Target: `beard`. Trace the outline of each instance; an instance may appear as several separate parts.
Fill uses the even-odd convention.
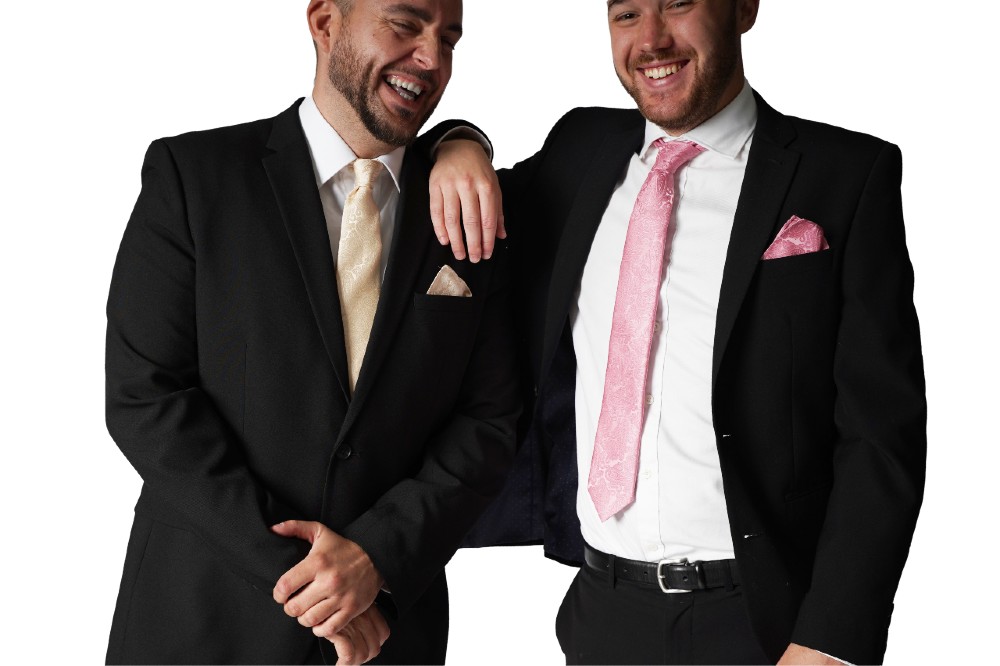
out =
[[[378,141],[393,146],[408,145],[432,113],[437,103],[432,104],[419,119],[414,112],[404,108],[397,108],[398,119],[391,116],[379,97],[377,91],[382,82],[380,76],[375,70],[375,62],[364,62],[360,53],[348,39],[342,38],[337,40],[332,50],[327,73],[329,80],[355,110],[367,131]],[[411,76],[425,80],[429,78],[422,72],[405,72]]]
[[[726,28],[718,50],[710,54],[704,61],[704,68],[697,73],[690,94],[677,105],[670,104],[654,95],[644,96],[638,84],[619,75],[623,87],[635,101],[644,117],[668,132],[679,133],[692,129],[710,118],[719,111],[719,103],[736,70],[739,58],[739,41],[735,14]],[[629,65],[629,71],[638,74],[636,68],[660,60],[688,59],[690,67],[696,54],[692,53],[664,50],[641,55]]]

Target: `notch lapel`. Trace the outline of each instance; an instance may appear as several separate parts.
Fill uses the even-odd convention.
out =
[[[338,439],[342,440],[350,429],[376,381],[399,327],[400,320],[413,299],[414,287],[429,244],[433,241],[433,229],[430,219],[430,206],[427,186],[431,164],[412,145],[406,152],[402,169],[400,197],[391,247],[371,334],[354,394]]]
[[[285,225],[326,350],[346,401],[349,401],[348,369],[338,293],[329,235],[308,147],[300,124],[297,103],[277,117],[267,147],[275,152],[262,160]]]
[[[758,118],[735,216],[721,286],[715,333],[712,375],[712,387],[714,391],[724,353],[741,307],[760,260],[777,228],[779,214],[797,167],[800,154],[785,147],[795,138],[796,133],[789,120],[772,108],[755,92],[758,109]]]
[[[644,132],[644,122],[638,110],[629,126],[606,134],[581,181],[579,190],[568,215],[558,245],[549,292],[544,335],[545,344],[541,377],[545,377],[564,329],[574,291],[580,279],[599,225],[615,188],[631,157],[641,149]]]

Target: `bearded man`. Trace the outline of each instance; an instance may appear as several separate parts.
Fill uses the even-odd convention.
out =
[[[905,245],[900,193],[901,159],[899,148],[877,138],[779,114],[745,80],[740,37],[756,23],[759,0],[607,0],[614,67],[637,109],[573,109],[555,125],[539,153],[499,174],[518,285],[516,291],[532,385],[525,394],[532,426],[506,490],[469,539],[475,545],[543,541],[548,556],[582,566],[558,613],[555,630],[569,664],[782,664],[877,663],[883,658],[896,587],[906,558],[923,493],[926,407],[918,326],[912,300],[913,276]],[[474,144],[457,140],[443,146],[432,180],[441,239],[461,244],[453,202],[474,198],[468,175],[485,173],[483,152]]]
[[[503,245],[488,264],[454,260],[435,240],[428,214],[428,149],[414,138],[438,102],[450,78],[453,47],[462,34],[462,0],[311,0],[306,14],[318,57],[313,93],[274,118],[154,141],[146,154],[138,202],[126,228],[113,275],[107,311],[107,424],[113,438],[143,479],[108,647],[108,663],[305,663],[360,662],[376,656],[387,663],[444,663],[447,634],[447,592],[443,568],[469,527],[499,489],[512,457],[518,402],[511,348]]]

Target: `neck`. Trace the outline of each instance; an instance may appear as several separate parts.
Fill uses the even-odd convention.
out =
[[[313,100],[324,119],[340,136],[357,157],[365,159],[372,159],[386,154],[398,148],[378,140],[367,130],[354,108],[339,91],[330,87],[315,85],[312,94]]]

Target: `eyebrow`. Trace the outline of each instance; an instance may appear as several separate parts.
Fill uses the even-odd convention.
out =
[[[433,16],[426,10],[407,3],[399,3],[386,8],[389,13],[401,13],[409,15],[426,23],[432,22]],[[462,23],[453,23],[445,27],[446,31],[457,33],[460,37],[463,33]],[[620,0],[611,0],[614,1],[622,1]]]
[[[607,5],[608,10],[610,10],[616,5],[624,3],[627,0],[608,0]]]

